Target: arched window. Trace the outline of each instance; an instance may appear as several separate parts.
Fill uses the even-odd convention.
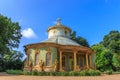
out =
[[[27,50],[27,65],[29,66],[30,59],[30,55],[31,51],[29,50]]]
[[[50,52],[46,54],[46,66],[50,66],[51,62],[51,53]]]
[[[35,65],[38,65],[40,59],[39,58],[39,52],[41,52],[37,49],[35,52]]]
[[[39,56],[38,52],[35,56],[35,65],[38,65],[39,61]]]
[[[65,34],[66,36],[68,32],[65,30]]]

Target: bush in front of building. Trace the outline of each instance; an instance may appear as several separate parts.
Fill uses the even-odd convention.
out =
[[[21,70],[6,70],[7,73],[10,74],[23,75],[23,71]]]
[[[38,72],[38,75],[41,76],[45,76],[46,74],[46,72],[42,71],[43,72]]]
[[[108,70],[107,72],[106,70],[106,74],[110,75],[114,72],[112,70]]]
[[[79,76],[79,73],[81,72],[70,71],[69,74],[69,76]]]
[[[78,72],[74,71],[66,72],[47,72],[41,71],[43,72],[34,71],[30,71],[32,72],[28,71],[14,70],[7,70],[7,73],[10,74],[18,74],[22,75],[20,74],[29,75],[43,76],[100,76],[101,74],[101,72],[97,70],[93,70],[91,69],[89,70],[83,70]]]
[[[87,70],[83,70],[81,71],[80,71],[78,75],[81,76],[88,76],[88,71]]]
[[[28,71],[23,71],[23,74],[26,75],[32,75],[32,72]]]
[[[30,74],[34,75],[38,75],[39,72],[35,71],[31,71],[33,72]]]
[[[97,76],[101,75],[101,72],[98,70],[93,70],[91,69],[87,71],[87,75],[90,76]]]

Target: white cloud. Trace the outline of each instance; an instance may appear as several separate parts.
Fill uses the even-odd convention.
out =
[[[22,30],[21,35],[22,33],[22,36],[29,39],[32,38],[37,38],[37,36],[31,28],[27,28],[27,29]]]

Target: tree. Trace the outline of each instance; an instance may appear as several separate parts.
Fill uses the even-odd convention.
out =
[[[18,48],[20,41],[20,40],[22,36],[20,31],[21,27],[20,27],[18,22],[12,22],[10,18],[7,18],[7,17],[0,14],[0,52],[1,56],[2,56],[7,53],[13,48]]]
[[[11,69],[22,69],[23,63],[22,61],[23,55],[24,54],[19,51],[11,50],[9,54],[5,54],[3,58],[4,58],[4,64],[3,62],[4,66],[4,70]]]
[[[0,71],[5,71],[7,69],[15,69],[13,68],[18,69],[20,69],[22,62],[20,58],[22,57],[21,53],[17,51],[13,51],[12,49],[14,48],[18,48],[20,42],[21,36],[22,38],[21,31],[20,33],[21,28],[18,22],[12,22],[10,18],[7,18],[7,17],[0,14]],[[21,65],[18,65],[19,64]],[[11,66],[13,67],[10,67]]]
[[[112,60],[112,63],[115,68],[115,71],[120,71],[120,54],[118,54],[114,53]]]
[[[76,32],[75,31],[71,31],[70,38],[78,43],[83,46],[89,47],[89,45],[86,39],[80,36],[76,36]]]
[[[110,31],[109,34],[105,35],[102,42],[100,43],[104,45],[104,47],[105,47],[111,51],[113,55],[112,61],[113,69],[116,70],[120,70],[120,32],[118,31]]]
[[[113,53],[119,53],[120,55],[120,32],[118,31],[110,31],[110,33],[104,36],[103,41],[100,43],[103,44],[106,48],[110,49]]]
[[[113,55],[110,50],[106,48],[101,44],[96,44],[98,45],[93,45],[92,48],[96,53],[96,65],[97,69],[102,70],[100,71],[112,70],[112,57]]]

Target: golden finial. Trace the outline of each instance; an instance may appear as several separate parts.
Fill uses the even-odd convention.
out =
[[[57,25],[61,25],[61,19],[59,18],[57,18]]]

